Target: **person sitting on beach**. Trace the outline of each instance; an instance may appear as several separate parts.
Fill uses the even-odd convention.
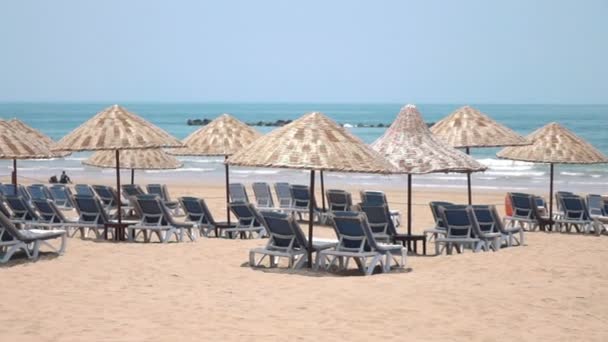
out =
[[[67,175],[65,171],[62,171],[62,173],[60,177],[60,181],[59,182],[63,184],[71,183],[71,179]]]
[[[54,175],[49,178],[49,183],[54,184],[54,183],[58,183],[58,179],[57,179],[56,175]]]

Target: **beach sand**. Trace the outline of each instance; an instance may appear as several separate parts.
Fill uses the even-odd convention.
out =
[[[247,266],[249,248],[265,245],[265,240],[234,240],[201,238],[195,243],[146,244],[112,243],[70,239],[65,255],[57,257],[46,256],[36,262],[15,261],[0,269],[0,341],[92,341],[289,340],[340,340],[361,341],[377,338],[385,340],[468,340],[483,341],[506,340],[608,340],[608,237],[541,233],[526,234],[527,246],[504,249],[497,252],[473,253],[436,257],[408,256],[408,271],[369,276],[345,275],[276,269],[252,269]],[[169,185],[173,196],[195,195],[205,197],[217,219],[224,219],[224,188],[219,184],[200,184],[193,179],[189,185],[184,182]],[[447,192],[418,189],[414,194],[414,230],[418,232],[431,226],[433,220],[427,203],[431,200],[465,201],[465,192]],[[392,207],[405,214],[405,193],[402,189],[385,189]],[[474,195],[476,203],[503,204],[504,193],[482,193],[478,190]],[[329,227],[320,227],[314,234],[332,238],[333,233]]]

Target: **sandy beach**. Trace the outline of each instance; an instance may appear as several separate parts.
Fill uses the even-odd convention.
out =
[[[101,242],[71,238],[65,255],[58,257],[45,256],[37,262],[14,261],[0,269],[0,335],[2,341],[161,341],[178,340],[344,340],[361,341],[377,338],[385,340],[566,340],[605,341],[608,337],[608,265],[601,261],[608,257],[606,237],[543,233],[527,233],[527,246],[503,249],[498,252],[470,253],[448,256],[408,256],[408,270],[364,277],[357,274],[339,275],[280,269],[252,269],[247,266],[249,248],[264,245],[264,240],[234,240],[203,238],[193,243],[148,244]],[[193,181],[168,184],[173,196],[194,195],[206,198],[216,218],[224,219],[223,200],[224,189],[216,184],[203,184]],[[414,193],[414,231],[421,231],[431,225],[433,220],[427,204],[431,199],[464,202],[466,193],[421,190]],[[384,189],[393,207],[405,214],[404,190]],[[504,193],[478,193],[474,194],[476,203],[503,203]],[[328,227],[317,227],[315,235],[332,238],[334,232]],[[355,193],[359,188],[346,188]]]

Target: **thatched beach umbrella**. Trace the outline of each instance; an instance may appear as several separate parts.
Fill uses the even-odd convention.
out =
[[[377,151],[398,167],[398,173],[407,174],[408,190],[408,222],[407,227],[409,236],[411,233],[412,207],[411,193],[412,187],[411,180],[412,174],[422,174],[448,172],[472,172],[483,171],[487,168],[469,156],[457,150],[435,137],[431,132],[417,109],[415,105],[406,105],[401,110],[395,120],[383,135],[371,144],[372,148]]]
[[[531,145],[518,147],[506,147],[497,154],[497,158],[540,163],[550,163],[550,169],[549,219],[552,220],[553,206],[553,188],[554,164],[591,164],[608,163],[608,158],[590,144],[567,129],[557,123],[553,122],[546,125],[528,135],[527,138],[531,143]]]
[[[118,197],[118,231],[123,231],[120,194],[120,150],[160,148],[165,147],[182,147],[181,142],[153,124],[117,105],[113,105],[100,112],[57,142],[51,150],[62,151],[110,150],[114,151],[115,157],[116,177]],[[124,238],[123,233],[115,235]]]
[[[314,201],[315,170],[323,170],[327,171],[387,174],[393,172],[394,168],[390,163],[360,140],[335,122],[321,113],[314,112],[305,115],[289,124],[277,129],[258,139],[243,149],[234,154],[227,159],[227,164],[234,165],[256,167],[283,168],[310,170],[310,193],[308,242],[309,246],[308,263],[312,266],[312,258],[310,254],[312,250]]]
[[[120,169],[131,169],[131,184],[134,184],[134,178],[135,170],[152,170],[177,169],[182,167],[183,163],[178,160],[174,157],[166,153],[161,149],[145,149],[140,150],[125,150],[121,152],[120,161]],[[98,151],[82,163],[86,165],[103,168],[115,168],[115,153],[112,151]]]
[[[530,145],[527,140],[512,130],[498,123],[476,109],[469,106],[465,106],[458,109],[445,118],[435,124],[431,128],[431,132],[448,144],[456,148],[464,148],[467,154],[470,154],[470,148],[479,148]],[[471,182],[471,173],[467,172],[468,196],[468,203],[472,205]]]
[[[50,150],[46,144],[33,140],[31,136],[17,129],[12,125],[6,121],[0,119],[0,159],[13,159],[13,165],[12,182],[15,188],[15,196],[17,189],[17,159],[47,159],[56,157],[56,155]]]
[[[169,149],[168,153],[181,156],[222,156],[226,159],[231,155],[249,144],[261,136],[261,134],[241,121],[228,114],[222,114],[208,124],[192,133],[182,141],[184,146],[183,148]],[[228,224],[230,224],[229,191],[229,165],[225,162],[226,211]]]

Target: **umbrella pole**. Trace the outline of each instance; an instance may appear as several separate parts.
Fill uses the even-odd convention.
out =
[[[135,173],[135,169],[131,169],[131,185],[134,185]]]
[[[309,216],[309,220],[308,243],[308,267],[312,269],[312,260],[313,238],[313,229],[314,207],[315,206],[314,199],[315,171],[311,169],[310,178],[310,185]]]
[[[13,159],[13,166],[12,179],[12,183],[14,186],[14,195],[17,196],[17,160],[15,159]]]
[[[407,217],[408,223],[407,228],[408,232],[408,236],[411,236],[412,211],[412,175],[408,173],[407,177],[408,189],[407,199],[408,203],[407,212]],[[407,245],[408,253],[411,249],[410,242],[410,240],[408,240]]]
[[[324,183],[324,177],[323,172],[324,171],[320,170],[320,183],[321,189],[322,203],[322,207],[324,213],[326,210],[325,196]]]
[[[116,188],[117,194],[117,213],[118,225],[115,229],[115,240],[121,240],[125,237],[122,232],[123,228],[122,227],[122,212],[121,193],[120,170],[120,154],[118,148],[115,152],[116,166],[116,180],[117,190]]]
[[[554,168],[554,164],[550,162],[550,186],[549,207],[549,214],[550,230],[552,230],[553,220],[552,221],[553,213],[553,188]]]
[[[226,198],[226,209],[227,221],[229,227],[230,225],[230,209],[229,188],[229,166],[226,162],[228,158],[227,154],[225,157],[225,180]]]
[[[469,170],[467,173],[468,195],[468,204],[471,205],[472,205],[472,200],[471,181],[471,173]],[[470,155],[470,151],[469,147],[466,147],[466,154],[469,155]]]

